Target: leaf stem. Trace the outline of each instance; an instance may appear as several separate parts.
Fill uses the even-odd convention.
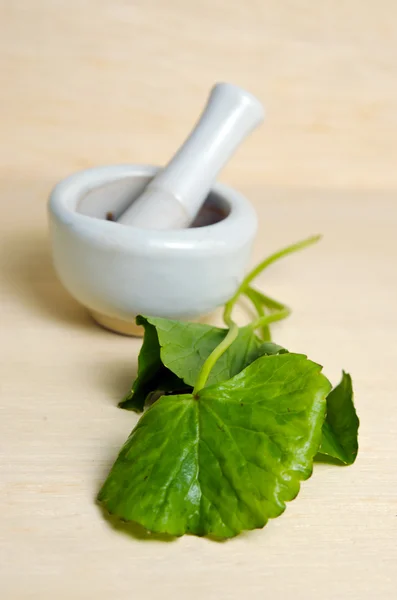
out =
[[[259,292],[255,289],[251,287],[248,287],[245,294],[249,299],[252,303],[257,313],[259,318],[265,317],[264,304],[261,297]],[[271,333],[268,324],[264,324],[260,327],[261,331],[262,341],[271,341]]]
[[[193,392],[194,397],[205,386],[212,369],[217,361],[236,339],[239,332],[239,327],[232,319],[232,311],[237,301],[241,294],[246,294],[250,287],[250,283],[264,270],[269,266],[278,260],[286,256],[302,249],[318,241],[321,236],[317,235],[289,246],[273,254],[261,262],[246,276],[233,296],[225,305],[224,309],[223,318],[226,325],[229,329],[225,337],[222,341],[212,352],[205,361],[199,374]],[[260,300],[263,305],[276,312],[269,315],[261,314],[250,326],[254,329],[261,327],[265,327],[270,323],[286,318],[290,314],[290,310],[284,305],[255,290],[256,302]]]
[[[199,391],[205,386],[211,371],[217,361],[230,346],[238,336],[239,328],[235,322],[231,321],[228,332],[224,339],[222,341],[212,352],[205,361],[197,379],[193,392],[193,396],[196,396]]]
[[[296,243],[289,246],[279,251],[274,253],[265,259],[254,268],[244,279],[240,287],[245,290],[251,282],[264,270],[269,266],[278,260],[318,242],[322,237],[319,235],[315,235]]]
[[[264,306],[271,310],[284,310],[289,307],[284,304],[264,294],[260,291],[250,286],[247,291],[250,290],[254,291],[259,301],[261,301]]]
[[[264,326],[274,322],[282,320],[286,318],[290,315],[291,311],[287,307],[283,310],[279,311],[273,313],[269,315],[265,315],[262,317],[260,317],[254,321],[248,326],[253,329],[257,329]]]
[[[227,325],[227,318],[230,318],[231,313],[234,306],[241,294],[244,294],[252,281],[259,275],[269,266],[282,258],[307,247],[315,243],[321,239],[321,235],[315,235],[287,247],[274,253],[265,259],[255,267],[252,271],[248,273],[231,299],[225,304],[224,315],[224,320]]]

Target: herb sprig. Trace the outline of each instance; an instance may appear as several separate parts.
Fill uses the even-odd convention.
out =
[[[124,445],[97,499],[109,513],[125,521],[133,521],[154,532],[178,536],[188,533],[224,538],[233,537],[242,531],[265,526],[268,519],[281,515],[287,503],[298,495],[300,483],[311,475],[314,460],[327,456],[342,464],[352,464],[356,458],[359,421],[355,411],[351,378],[344,371],[341,383],[331,391],[331,384],[321,372],[322,367],[301,354],[292,353],[271,341],[269,324],[286,318],[291,313],[289,308],[251,286],[254,279],[276,261],[319,241],[318,235],[283,249],[265,259],[246,276],[234,295],[224,306],[223,318],[226,329],[202,324],[139,316],[136,322],[144,327],[144,338],[138,361],[138,374],[131,390],[119,406],[140,412],[149,406]],[[257,314],[256,318],[245,327],[238,327],[232,316],[234,307],[243,294],[250,300]]]

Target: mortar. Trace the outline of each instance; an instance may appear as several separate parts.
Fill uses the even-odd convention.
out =
[[[115,221],[142,192],[158,171],[158,167],[147,165],[111,165],[89,169],[73,174],[56,185],[51,194],[49,204],[50,231],[54,265],[59,278],[70,294],[88,310],[100,325],[117,332],[132,335],[141,335],[141,330],[135,324],[135,317],[139,314],[182,320],[195,320],[209,314],[233,295],[243,278],[257,227],[256,215],[250,203],[236,190],[218,183],[214,185],[198,217],[190,228],[170,230],[153,230],[131,227]]]

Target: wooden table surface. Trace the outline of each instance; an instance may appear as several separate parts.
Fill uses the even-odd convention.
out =
[[[0,195],[1,292],[0,403],[0,597],[5,600],[172,599],[322,599],[392,599],[396,590],[397,486],[396,476],[397,298],[397,41],[396,32],[397,4],[392,0],[290,0],[283,2],[260,0],[163,0],[68,0],[0,0]],[[328,376],[336,383],[343,368],[352,373],[361,423],[359,456],[353,468],[316,465],[313,476],[281,517],[261,529],[222,544],[189,536],[172,542],[133,538],[111,529],[93,501],[119,449],[135,423],[136,415],[115,408],[133,379],[140,341],[102,331],[58,283],[51,265],[47,235],[46,201],[52,185],[69,173],[92,165],[125,162],[164,163],[192,126],[212,84],[220,79],[243,85],[259,96],[269,109],[267,123],[250,137],[222,174],[222,180],[239,188],[256,205],[261,223],[252,261],[275,249],[313,233],[324,233],[322,243],[273,267],[259,282],[261,288],[292,306],[294,315],[274,329],[275,340],[322,363]]]

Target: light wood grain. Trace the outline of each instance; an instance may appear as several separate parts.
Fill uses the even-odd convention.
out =
[[[268,110],[268,122],[248,140],[223,175],[233,184],[245,180],[286,185],[368,186],[386,188],[397,183],[396,155],[397,73],[396,1],[392,0],[323,0],[316,9],[313,0],[285,0],[281,2],[262,0],[163,0],[34,0],[0,0],[0,73],[2,113],[1,164],[13,174],[17,169],[42,176],[59,175],[98,163],[127,162],[164,163],[191,128],[214,81],[227,80],[247,87],[264,102]]]
[[[5,600],[171,599],[318,599],[387,600],[395,597],[397,552],[396,409],[397,194],[396,145],[397,74],[396,5],[394,1],[208,1],[22,1],[0,1],[1,198],[0,495],[0,597]],[[224,544],[188,537],[170,543],[133,538],[111,529],[95,505],[94,497],[137,417],[115,408],[134,376],[140,342],[99,329],[58,284],[50,263],[45,205],[49,190],[59,178],[80,167],[121,161],[164,163],[192,125],[212,83],[222,79],[241,84],[260,96],[269,108],[268,123],[250,138],[223,174],[223,180],[238,186],[256,205],[261,222],[253,260],[287,243],[320,231],[326,235],[321,244],[276,266],[259,280],[262,288],[294,307],[292,318],[274,328],[276,340],[319,361],[335,383],[343,367],[353,374],[361,423],[359,458],[351,469],[319,465],[282,517],[266,527]]]

